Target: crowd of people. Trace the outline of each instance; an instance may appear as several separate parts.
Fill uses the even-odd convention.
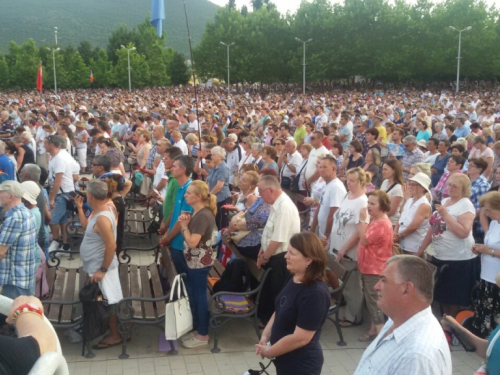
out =
[[[454,320],[461,309],[469,307],[474,311],[472,327],[482,355],[485,338],[498,336],[500,320],[500,290],[495,280],[500,272],[500,98],[498,92],[437,93],[416,90],[379,92],[335,91],[303,95],[271,92],[264,97],[250,90],[230,97],[215,89],[202,89],[196,98],[190,88],[136,90],[131,93],[120,91],[68,91],[55,96],[21,93],[2,94],[0,100],[0,202],[5,217],[0,230],[0,283],[4,295],[12,298],[35,295],[42,297],[38,270],[46,267],[45,260],[54,252],[61,256],[71,250],[67,239],[68,207],[74,204],[86,235],[80,249],[84,269],[99,286],[111,307],[122,298],[117,267],[123,243],[126,208],[124,199],[130,192],[143,199],[143,205],[159,209],[161,246],[170,251],[177,273],[185,273],[195,330],[181,341],[185,349],[208,346],[209,326],[206,286],[209,271],[216,256],[215,233],[262,269],[272,268],[263,288],[258,313],[263,331],[256,353],[274,359],[279,374],[320,374],[323,362],[319,338],[331,301],[328,289],[339,286],[339,277],[327,265],[333,259],[352,273],[343,290],[346,304],[340,324],[345,327],[362,325],[364,303],[371,323],[359,340],[372,343],[360,362],[357,373],[451,373],[451,358],[446,340],[451,343]],[[111,308],[110,333],[94,347],[100,350],[120,343],[115,309]],[[429,307],[435,300],[448,319],[441,330]],[[493,344],[489,358],[500,358],[500,344]],[[499,371],[488,365],[489,375]]]

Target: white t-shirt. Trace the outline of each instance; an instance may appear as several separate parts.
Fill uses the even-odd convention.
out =
[[[198,131],[199,127],[198,122],[196,119],[192,122],[188,123],[188,127],[189,131]]]
[[[491,283],[495,284],[495,279],[496,275],[500,272],[500,258],[492,256],[488,254],[481,254],[481,279]],[[496,252],[500,252],[500,225],[497,220],[492,220],[489,226],[489,229],[484,238],[484,244],[488,247]]]
[[[436,210],[431,217],[430,223],[433,228],[432,240],[434,247],[435,257],[440,260],[468,260],[477,256],[472,252],[472,247],[474,244],[474,239],[472,233],[472,227],[469,234],[465,239],[459,238],[448,229],[446,224]],[[446,208],[448,212],[453,218],[455,221],[461,215],[469,212],[475,215],[476,211],[471,201],[467,198],[462,198],[460,201]],[[442,202],[443,206],[450,198],[446,198]]]
[[[69,155],[65,149],[61,149],[58,154],[51,158],[49,162],[48,170],[49,174],[49,185],[53,186],[56,174],[60,173],[64,174],[62,176],[61,188],[64,193],[67,193],[74,190],[73,173],[74,159]]]
[[[328,154],[328,150],[323,144],[320,148],[311,150],[311,151],[308,158],[308,162],[306,168],[305,175],[306,179],[309,179],[316,171],[316,162],[318,155],[324,154]]]
[[[174,144],[174,146],[180,148],[183,154],[184,155],[188,155],[188,148],[186,142],[182,139],[179,140],[179,141]]]
[[[334,215],[334,218],[330,240],[330,253],[335,248],[338,252],[343,246],[356,232],[356,226],[360,221],[360,212],[362,208],[367,208],[368,197],[364,194],[356,199],[349,199],[346,196],[341,203],[339,208]],[[346,255],[353,260],[357,260],[357,251],[358,245],[357,243],[347,251]],[[366,223],[369,223],[369,218],[367,214]]]
[[[153,186],[156,190],[158,185],[165,178],[168,182],[168,175],[165,169],[164,163],[165,162],[161,161],[156,169],[153,182]],[[159,191],[160,195],[163,197],[165,196],[168,185],[169,184],[165,184],[164,188]]]
[[[414,203],[414,198],[410,198],[405,204],[399,219],[399,234],[405,231],[411,224],[420,205],[424,204],[430,206],[429,202],[425,195],[415,202]],[[416,253],[428,230],[429,226],[429,220],[425,219],[417,230],[401,239],[400,243],[403,250]]]
[[[440,154],[439,152],[436,153],[432,155],[430,155],[430,151],[426,151],[428,152],[424,153],[425,161],[425,163],[432,164],[430,165],[434,165],[435,162],[437,158]]]
[[[327,184],[323,190],[323,193],[320,199],[320,205],[318,215],[318,221],[319,237],[325,237],[325,231],[330,209],[334,207],[339,207],[347,192],[343,183],[337,178],[335,178]]]
[[[36,141],[41,141],[38,145],[37,149],[39,154],[45,154],[46,152],[46,150],[44,146],[44,140],[49,134],[50,133],[46,132],[41,126],[37,128],[36,136],[35,137]]]
[[[389,184],[389,180],[385,179],[382,183],[381,187],[379,188],[383,191],[386,192],[391,200],[391,202],[393,198],[399,197],[403,198],[403,190],[401,184],[396,183],[388,193],[387,190],[391,187]],[[401,203],[393,215],[389,217],[394,227],[396,225],[401,214]]]

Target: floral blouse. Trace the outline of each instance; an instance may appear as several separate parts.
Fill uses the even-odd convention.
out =
[[[262,230],[265,226],[269,216],[270,212],[270,205],[266,203],[260,197],[248,207],[245,212],[245,217],[248,230],[252,231],[246,236],[238,243],[238,247],[247,247],[259,245],[261,241]]]

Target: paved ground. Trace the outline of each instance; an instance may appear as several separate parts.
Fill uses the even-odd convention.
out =
[[[255,332],[248,322],[234,321],[227,324],[221,332],[220,344],[221,352],[217,354],[210,353],[212,339],[208,348],[191,350],[180,348],[178,356],[171,356],[159,351],[159,338],[161,331],[155,327],[142,327],[134,331],[127,350],[131,357],[125,361],[117,358],[121,351],[121,346],[95,352],[96,358],[90,359],[81,356],[81,344],[69,344],[61,329],[59,335],[64,355],[68,362],[71,375],[80,375],[147,374],[170,375],[202,374],[213,375],[243,375],[248,368],[259,369],[259,359],[254,354],[254,344],[258,342]],[[321,340],[325,360],[322,374],[348,375],[353,374],[357,364],[367,344],[358,342],[357,338],[365,331],[366,326],[342,329],[348,346],[342,347],[335,344],[339,339],[333,324],[327,320],[324,327]],[[453,374],[471,375],[478,368],[482,361],[477,355],[464,352],[461,347],[454,347],[452,352]],[[154,259],[150,253],[131,253],[133,261],[142,264],[150,264]],[[63,260],[62,266],[78,267],[81,262],[78,257],[72,261]],[[269,373],[276,374],[274,369],[271,365]]]

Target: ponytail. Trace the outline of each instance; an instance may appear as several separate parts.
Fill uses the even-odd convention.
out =
[[[214,216],[217,214],[217,200],[216,195],[212,194],[209,193],[206,203],[206,207],[212,212]]]
[[[217,199],[214,194],[210,194],[208,186],[206,182],[200,180],[196,180],[191,182],[190,186],[192,186],[195,190],[195,194],[200,195],[205,206],[207,208],[212,212],[215,217],[217,210]]]

